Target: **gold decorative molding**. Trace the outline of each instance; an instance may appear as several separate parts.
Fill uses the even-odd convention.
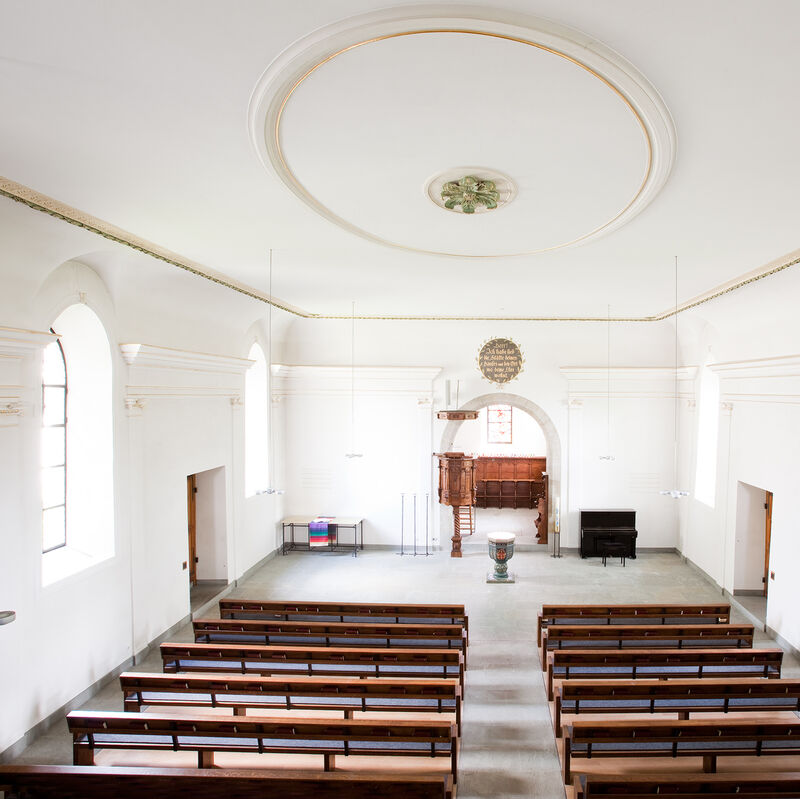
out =
[[[661,313],[639,316],[549,316],[445,315],[418,315],[338,314],[324,314],[309,312],[230,279],[211,269],[134,235],[105,221],[60,202],[23,185],[0,176],[0,195],[29,208],[83,229],[121,245],[125,246],[226,288],[301,318],[325,320],[394,321],[491,322],[616,322],[637,323],[662,321],[702,305],[800,264],[800,250],[796,250],[753,271],[721,285]],[[36,331],[35,335],[42,337],[43,343],[45,338],[54,336]]]
[[[11,402],[0,403],[0,416],[22,416],[24,413],[24,407],[23,402],[13,401]]]
[[[239,293],[301,317],[313,316],[245,284],[234,280],[218,272],[105,221],[0,175],[0,195],[38,211],[132,249]]]

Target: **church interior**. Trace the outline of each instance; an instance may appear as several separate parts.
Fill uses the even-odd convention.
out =
[[[763,796],[800,796],[800,582],[782,567],[800,563],[800,466],[800,297],[797,4],[794,0],[480,0],[476,3],[357,0],[136,0],[5,0],[0,15],[0,788],[15,797],[16,766],[64,766],[53,796],[99,796],[117,767],[152,771],[148,794],[209,796],[428,797],[644,795],[691,776],[696,792],[746,793],[741,780],[757,772]],[[295,679],[336,694],[337,710],[311,700],[267,712],[265,704],[201,707],[201,676],[229,679],[209,649],[253,644],[234,664],[233,697]],[[143,677],[195,671],[194,706],[143,701]],[[94,744],[111,725],[143,743],[137,717],[159,739],[136,750]],[[587,658],[628,648],[648,662],[643,675]],[[255,750],[211,751],[211,734],[254,743]],[[423,712],[422,682],[440,695],[437,713]],[[300,646],[309,658],[294,673],[285,662]],[[646,782],[616,793],[618,775]],[[673,713],[655,712],[660,690]],[[662,755],[669,723],[673,759]],[[348,711],[346,689],[362,704]],[[381,712],[365,709],[370,690]]]

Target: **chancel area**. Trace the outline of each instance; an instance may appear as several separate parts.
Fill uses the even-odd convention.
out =
[[[796,33],[800,8],[794,1],[484,0],[476,4],[179,0],[115,3],[10,0],[0,7],[0,785],[8,796],[226,796],[583,797],[680,792],[800,797],[800,606],[797,489],[800,440],[800,367]]]

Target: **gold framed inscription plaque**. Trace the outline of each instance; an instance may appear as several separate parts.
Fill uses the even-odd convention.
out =
[[[520,348],[511,340],[506,338],[498,338],[487,341],[482,347],[478,356],[478,367],[482,375],[490,382],[501,385],[509,382],[517,377],[522,370],[524,361]]]

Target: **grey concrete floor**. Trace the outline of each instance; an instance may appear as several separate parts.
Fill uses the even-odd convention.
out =
[[[323,600],[428,603],[464,602],[470,618],[470,642],[460,762],[459,799],[482,797],[564,799],[564,790],[535,641],[536,615],[542,603],[721,602],[720,592],[676,554],[642,552],[624,567],[610,559],[605,569],[599,559],[582,560],[572,552],[556,560],[543,551],[517,551],[509,565],[518,580],[512,585],[486,584],[485,579],[491,563],[483,547],[469,547],[462,559],[452,559],[445,551],[426,557],[365,550],[356,559],[346,553],[296,552],[274,558],[234,589],[230,596],[292,600]],[[71,743],[65,723],[58,723],[29,746],[16,761],[22,763],[71,763]],[[121,709],[121,693],[114,681],[84,705],[88,709]],[[800,663],[788,654],[784,661],[784,677],[800,677]],[[152,652],[135,670],[161,671],[157,652]],[[191,640],[191,628],[187,624],[172,640]],[[757,631],[757,645],[775,645],[767,636]],[[734,613],[734,621],[743,622],[747,619]]]

